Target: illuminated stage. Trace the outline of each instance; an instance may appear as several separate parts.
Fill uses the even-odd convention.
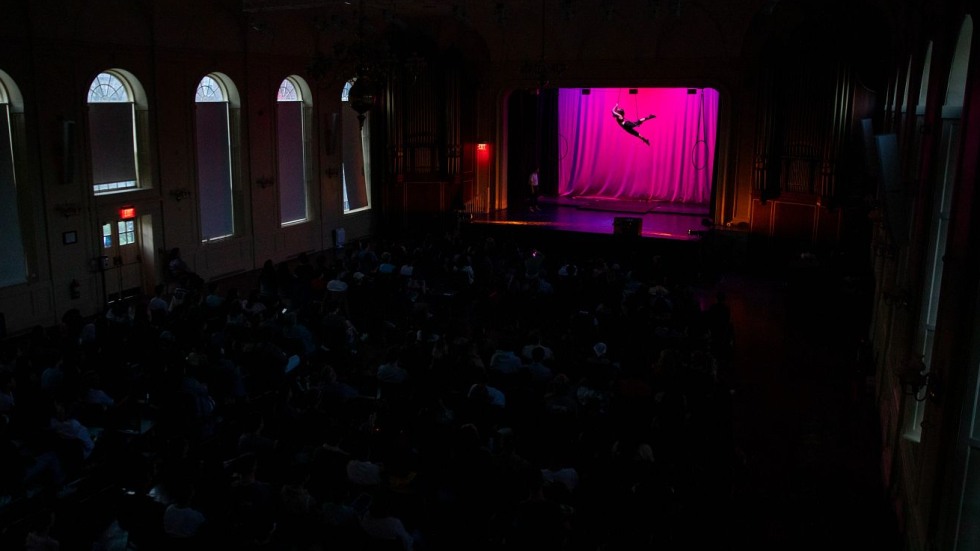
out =
[[[508,211],[473,218],[474,223],[592,234],[624,235],[682,242],[696,240],[711,229],[711,203],[714,192],[715,154],[719,92],[712,88],[688,87],[656,88],[626,87],[618,88],[552,88],[537,94],[515,92],[510,99],[508,117]],[[540,174],[541,211],[528,210],[528,175],[537,169]]]
[[[707,206],[651,201],[620,201],[605,199],[597,202],[593,200],[554,198],[541,197],[540,210],[532,213],[526,205],[486,215],[474,214],[469,223],[475,224],[533,228],[558,231],[594,234],[635,234],[638,225],[638,237],[684,241],[698,239],[706,229],[704,221],[709,215]]]

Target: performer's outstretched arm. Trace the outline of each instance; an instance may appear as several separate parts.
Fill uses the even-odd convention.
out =
[[[612,114],[619,124],[625,123],[625,118],[623,114],[619,109],[618,102],[612,110]]]

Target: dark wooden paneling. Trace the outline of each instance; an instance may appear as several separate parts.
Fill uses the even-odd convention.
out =
[[[759,234],[769,236],[771,235],[771,224],[773,204],[772,200],[763,204],[759,199],[754,198],[752,202],[751,220],[750,224],[751,232],[755,234]]]
[[[810,205],[775,201],[773,213],[772,236],[782,240],[810,242],[813,238],[814,219],[815,207]]]
[[[404,208],[405,212],[414,214],[431,213],[438,213],[446,211],[446,197],[445,197],[447,186],[445,182],[410,182],[402,184],[403,188]]]
[[[817,219],[816,222],[816,234],[814,239],[817,244],[826,245],[832,245],[837,243],[840,238],[840,234],[842,211],[839,209],[833,209],[817,208],[815,211]]]
[[[786,200],[770,199],[764,203],[757,198],[753,198],[750,228],[752,234],[785,242],[795,242],[831,246],[838,244],[845,235],[844,210],[840,208],[829,209],[819,205],[816,201],[808,202],[806,197],[795,195]],[[859,232],[861,219],[849,223],[855,227],[850,229],[850,233]]]

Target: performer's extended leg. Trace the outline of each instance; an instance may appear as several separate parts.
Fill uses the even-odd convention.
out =
[[[645,144],[649,146],[649,140],[640,134],[632,127],[626,129],[631,134],[635,136],[645,143]]]

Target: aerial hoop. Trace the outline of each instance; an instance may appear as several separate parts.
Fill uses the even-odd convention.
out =
[[[696,138],[691,151],[691,158],[693,167],[698,171],[704,170],[708,164],[708,156],[709,150],[707,142],[707,121],[704,115],[705,114],[704,97],[703,89],[699,89],[699,106]]]
[[[563,160],[567,155],[569,146],[568,143],[568,139],[564,135],[559,133],[558,135],[559,141],[559,160]]]

